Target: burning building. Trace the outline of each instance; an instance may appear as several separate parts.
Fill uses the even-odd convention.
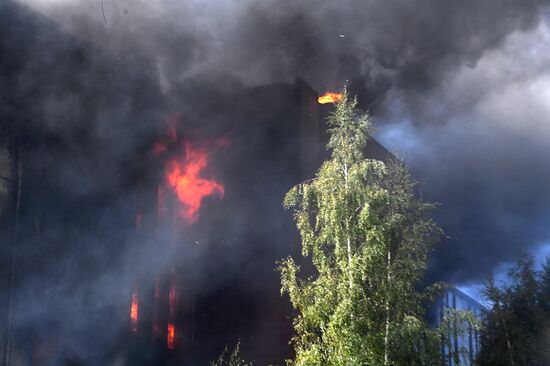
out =
[[[204,196],[203,204],[192,220],[181,216],[173,192],[165,188],[155,203],[161,208],[144,210],[151,213],[164,212],[185,239],[177,244],[177,257],[201,257],[201,266],[181,267],[175,270],[181,283],[174,289],[167,278],[164,290],[159,290],[157,281],[142,299],[147,312],[138,321],[137,333],[131,316],[130,329],[147,340],[158,337],[157,350],[167,357],[176,357],[194,363],[206,363],[226,345],[241,339],[246,356],[262,363],[280,362],[291,355],[288,343],[291,336],[290,303],[279,295],[279,274],[274,270],[276,261],[289,255],[299,256],[298,240],[291,216],[282,209],[281,199],[290,187],[312,176],[322,161],[325,131],[322,123],[331,106],[318,103],[318,94],[300,79],[291,84],[268,85],[241,90],[230,97],[218,100],[198,111],[175,135],[186,135],[204,147],[208,146],[211,177],[209,194]],[[388,151],[372,140],[369,153],[373,158],[388,158]],[[159,298],[164,298],[164,320],[157,323]],[[170,297],[178,297],[177,316],[174,318]],[[209,125],[196,134],[197,126],[205,126],[208,120]],[[175,202],[177,206],[163,207],[165,202]],[[168,153],[168,149],[163,147],[156,150]],[[194,152],[186,151],[185,155],[192,156]],[[136,308],[134,300],[130,308]],[[155,192],[154,186],[148,192]],[[169,174],[167,182],[171,186]]]
[[[168,97],[154,75],[142,71],[130,58],[113,58],[84,42],[73,38],[28,9],[10,3],[3,8],[2,19],[25,36],[15,43],[8,33],[1,36],[1,50],[12,58],[1,65],[2,92],[0,165],[3,169],[1,191],[1,271],[3,357],[5,364],[18,365],[134,365],[207,364],[227,346],[241,340],[246,358],[262,363],[280,363],[292,354],[288,342],[291,336],[290,303],[280,296],[276,260],[299,253],[298,239],[290,213],[284,211],[280,201],[292,186],[312,176],[324,157],[325,131],[323,120],[333,107],[304,81],[234,89],[224,94],[206,93],[191,102],[176,90]],[[373,140],[369,145],[368,156],[385,159],[389,153]],[[49,46],[54,50],[51,58],[42,58],[37,48]],[[56,68],[56,60],[64,60],[64,68]]]

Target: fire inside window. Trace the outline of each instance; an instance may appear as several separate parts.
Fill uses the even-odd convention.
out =
[[[131,300],[130,319],[130,323],[131,329],[133,332],[137,332],[138,328],[138,320],[139,302],[138,293],[135,289],[131,296]]]
[[[176,295],[175,282],[173,278],[170,285],[169,298],[169,318],[167,330],[167,347],[170,349],[174,349],[175,345],[175,338],[176,334],[175,327],[175,317]]]
[[[224,193],[224,185],[216,180],[203,177],[202,172],[207,169],[213,148],[224,148],[230,146],[230,140],[226,138],[220,138],[200,144],[193,144],[189,141],[178,140],[176,128],[177,119],[170,119],[168,134],[155,144],[151,150],[155,158],[159,160],[165,169],[162,181],[156,186],[157,202],[157,229],[162,230],[174,230],[174,224],[185,228],[197,222],[199,218],[199,212],[203,199],[208,196],[215,196],[222,200]],[[166,348],[175,350],[177,341],[176,316],[177,299],[176,280],[176,271],[172,267],[170,275],[168,290],[168,312],[166,318],[162,317],[165,293],[161,288],[161,276],[157,274],[154,285],[152,313],[152,332],[153,340],[161,339],[166,333]],[[130,315],[130,327],[133,332],[138,332],[138,306],[139,299],[136,284],[132,293]],[[141,208],[136,216],[136,234],[141,237],[143,216]],[[148,308],[146,299],[142,299],[145,304],[141,311]],[[172,232],[172,241],[168,244],[175,245],[173,241],[174,233]]]

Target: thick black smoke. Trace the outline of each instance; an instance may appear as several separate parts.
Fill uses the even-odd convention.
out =
[[[542,0],[468,1],[368,1],[347,0],[343,2],[275,1],[260,2],[254,1],[175,2],[116,1],[90,2],[43,2],[39,0],[26,0],[29,5],[44,12],[77,38],[91,40],[99,47],[130,62],[140,62],[145,72],[154,72],[167,88],[197,77],[209,79],[221,87],[225,80],[218,80],[223,73],[248,85],[294,80],[297,75],[303,77],[317,89],[341,87],[344,80],[349,80],[367,105],[382,100],[391,87],[417,92],[439,85],[449,71],[464,65],[473,67],[485,51],[500,46],[506,37],[513,32],[530,29],[536,25],[547,2]]]
[[[59,325],[65,316],[87,323],[105,315],[91,311],[100,307],[106,313],[128,294],[116,294],[122,282],[130,289],[137,270],[144,276],[155,268],[169,265],[172,251],[159,251],[151,242],[161,238],[146,238],[137,253],[124,239],[132,235],[133,203],[140,190],[135,177],[148,182],[134,156],[147,156],[147,148],[163,134],[157,123],[170,111],[179,111],[187,124],[200,124],[199,112],[245,87],[291,81],[300,76],[319,91],[341,88],[346,81],[377,122],[380,139],[403,156],[422,185],[424,196],[441,203],[437,216],[447,235],[434,261],[434,275],[454,282],[477,281],[500,264],[511,259],[521,249],[533,249],[550,240],[546,223],[550,217],[549,167],[550,58],[544,52],[550,42],[546,1],[527,0],[447,1],[432,0],[340,1],[114,1],[55,1],[29,0],[0,4],[0,46],[2,135],[17,126],[17,133],[33,138],[26,142],[27,160],[35,172],[44,171],[43,191],[30,194],[28,201],[44,196],[43,207],[52,207],[52,216],[44,219],[44,225],[67,230],[44,231],[43,241],[50,246],[35,251],[26,262],[40,264],[29,280],[19,286],[19,301],[32,304],[25,319],[36,319],[46,313],[59,316],[46,321]],[[37,287],[43,296],[52,296],[51,310],[32,303]],[[209,267],[199,250],[181,266]],[[242,263],[251,256],[239,248],[228,261]],[[217,130],[218,122],[194,126],[210,132]],[[75,334],[75,353],[82,353],[85,343]],[[65,310],[90,308],[85,318]],[[68,247],[69,243],[78,243],[78,256]],[[220,276],[210,284],[213,288],[223,281]],[[242,231],[236,224],[234,238]],[[90,298],[98,303],[85,307]]]

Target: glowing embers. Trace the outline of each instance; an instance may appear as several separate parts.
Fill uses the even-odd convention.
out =
[[[318,97],[318,103],[322,104],[333,103],[339,102],[343,97],[342,93],[331,92],[327,92],[321,96]]]
[[[224,186],[213,179],[202,178],[201,173],[208,167],[209,161],[209,152],[203,147],[196,147],[186,141],[185,146],[183,159],[179,161],[175,159],[168,161],[166,168],[166,178],[168,185],[175,193],[181,206],[179,212],[181,217],[185,224],[189,225],[194,223],[198,220],[198,215],[203,199],[208,196],[214,195],[223,198],[224,192]]]
[[[139,304],[139,296],[137,288],[137,286],[135,286],[131,296],[130,318],[130,327],[131,331],[136,332],[137,332],[138,328]]]

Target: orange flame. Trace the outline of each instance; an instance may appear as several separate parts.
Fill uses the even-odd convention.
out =
[[[222,199],[224,194],[224,186],[218,182],[199,177],[203,170],[208,166],[209,160],[208,153],[203,149],[194,147],[187,143],[185,144],[185,158],[183,162],[172,160],[168,163],[166,177],[168,184],[175,192],[179,200],[183,207],[181,211],[181,216],[187,224],[191,224],[197,221],[199,209],[204,198],[211,195],[217,195]]]
[[[130,328],[132,332],[137,332],[138,328],[139,301],[138,288],[138,283],[136,282],[133,287],[133,291],[131,295],[130,320]],[[136,232],[138,235],[141,234],[142,228],[143,214],[141,210],[136,213],[135,222]]]
[[[318,97],[318,103],[322,104],[333,103],[339,102],[343,97],[342,93],[331,92],[327,92],[323,95]]]
[[[168,300],[168,306],[169,304],[168,313],[168,317],[167,340],[167,347],[170,349],[174,349],[175,345],[175,323],[174,325],[175,320],[176,292],[175,284],[175,280],[172,278],[170,285]]]
[[[130,322],[132,332],[137,332],[138,326],[138,295],[137,291],[134,291],[131,296]]]
[[[175,327],[173,323],[169,323],[168,325],[167,336],[167,347],[170,349],[174,349],[175,345]]]

